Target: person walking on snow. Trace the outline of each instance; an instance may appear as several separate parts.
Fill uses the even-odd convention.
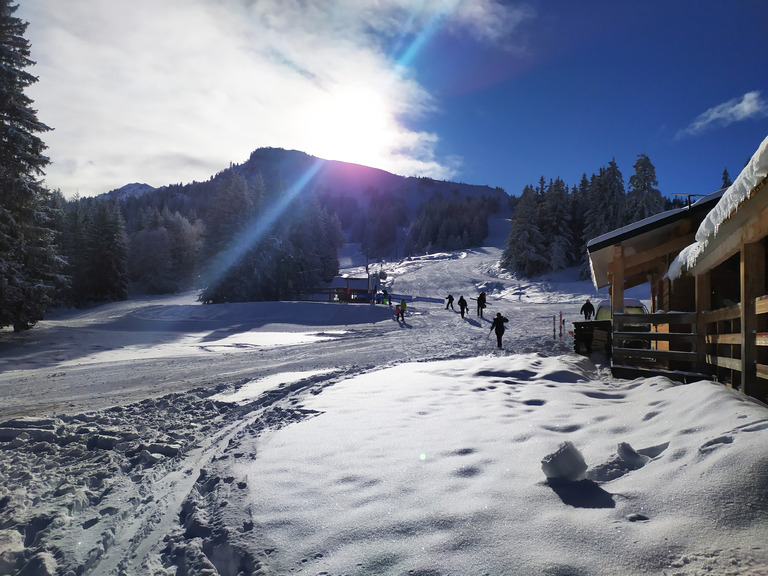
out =
[[[406,308],[406,303],[405,299],[402,299],[401,302],[398,307],[399,309],[399,316],[398,320],[401,318],[404,323],[405,321],[405,317],[404,319]]]
[[[580,311],[584,316],[586,321],[590,320],[595,311],[593,304],[592,304],[588,298],[585,303],[582,307]]]
[[[497,346],[500,350],[502,347],[502,337],[505,331],[505,327],[504,324],[508,322],[507,318],[502,316],[500,311],[493,320],[491,327],[491,331],[495,330],[497,341]],[[490,330],[489,333],[490,336]]]
[[[464,318],[465,312],[466,312],[468,308],[468,304],[464,298],[461,294],[458,300],[458,304],[460,308],[461,317]]]
[[[483,317],[483,311],[486,306],[486,292],[481,292],[477,299],[477,314],[479,317]]]
[[[450,306],[451,310],[455,310],[454,305],[453,307],[454,297],[450,293],[447,297],[447,303],[445,309],[447,310]]]

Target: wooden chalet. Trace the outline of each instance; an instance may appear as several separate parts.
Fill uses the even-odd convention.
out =
[[[706,196],[687,207],[663,213],[594,239],[587,244],[594,284],[598,288],[609,287],[612,313],[611,361],[613,374],[620,377],[660,374],[682,381],[705,378],[717,380],[764,401],[768,401],[768,287],[766,239],[768,235],[768,187],[765,180],[768,163],[768,141],[767,137],[750,162],[731,187]],[[650,285],[650,314],[623,314],[624,291],[645,283]],[[629,348],[622,345],[631,338],[632,342],[642,341],[643,345]],[[647,327],[640,337],[637,331],[638,325]]]
[[[372,302],[379,288],[379,279],[378,275],[370,275],[366,277],[356,277],[340,276],[333,279],[330,288],[330,299],[350,303],[368,303]]]

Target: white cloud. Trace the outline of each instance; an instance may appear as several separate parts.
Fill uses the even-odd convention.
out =
[[[739,98],[735,98],[712,108],[700,115],[686,128],[678,132],[677,137],[694,136],[714,127],[724,127],[733,123],[753,118],[768,116],[768,102],[762,99],[760,91],[751,91]]]
[[[322,157],[371,165],[400,174],[450,178],[455,176],[455,159],[440,160],[435,153],[439,135],[411,129],[408,122],[436,111],[436,104],[410,71],[397,66],[387,48],[401,35],[407,43],[435,19],[462,27],[477,38],[490,42],[503,36],[502,29],[520,23],[516,13],[493,0],[463,3],[455,0],[425,1],[414,11],[412,2],[271,0],[222,2],[215,0],[25,0],[17,15],[31,23],[27,31],[39,81],[29,89],[40,119],[55,130],[44,136],[52,162],[47,171],[47,183],[69,196],[98,194],[136,180],[158,185],[204,179],[232,163],[245,160],[253,149],[266,145],[300,150]]]

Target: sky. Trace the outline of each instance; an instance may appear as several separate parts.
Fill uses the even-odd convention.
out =
[[[721,187],[724,168],[734,180],[768,133],[768,78],[764,66],[764,28],[768,10],[765,0],[702,1],[526,0],[195,0],[24,0],[15,15],[30,23],[26,33],[36,65],[28,69],[40,80],[28,89],[39,119],[54,130],[43,134],[51,161],[46,171],[46,184],[68,197],[97,195],[136,181],[158,186],[205,180],[261,147],[296,149],[321,158],[373,166],[396,174],[489,185],[519,196],[524,186],[559,177],[571,186],[615,160],[627,185],[639,154],[646,154],[654,165],[662,194],[706,194]]]

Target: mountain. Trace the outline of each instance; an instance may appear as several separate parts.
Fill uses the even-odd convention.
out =
[[[134,198],[139,197],[156,190],[157,189],[145,183],[132,183],[110,191],[106,195],[109,199],[125,200],[129,198]]]
[[[436,194],[448,197],[497,199],[500,202],[506,202],[508,196],[502,188],[445,181],[440,181],[425,177],[406,177],[393,174],[380,169],[339,161],[321,159],[299,151],[276,148],[261,148],[254,151],[246,162],[240,165],[233,165],[231,169],[242,174],[249,180],[259,174],[263,177],[267,185],[281,185],[288,186],[300,181],[308,174],[314,173],[305,188],[307,192],[328,193],[339,196],[349,196],[365,200],[365,193],[371,191],[401,194],[409,199],[409,206],[413,211],[424,201]]]
[[[380,169],[340,161],[320,159],[300,151],[277,148],[260,148],[251,153],[247,161],[241,164],[233,164],[204,182],[194,182],[184,185],[171,185],[155,188],[145,184],[134,183],[123,186],[106,194],[111,199],[130,200],[145,196],[158,195],[172,209],[177,209],[183,214],[191,207],[198,209],[215,197],[216,189],[210,187],[232,172],[242,175],[250,184],[260,177],[264,180],[267,190],[286,190],[306,180],[301,187],[301,193],[308,196],[314,194],[339,197],[353,198],[366,210],[372,193],[404,199],[412,217],[422,203],[436,195],[446,198],[484,198],[498,203],[502,208],[510,198],[502,188],[446,181],[440,181],[425,177],[406,177],[393,174]]]

